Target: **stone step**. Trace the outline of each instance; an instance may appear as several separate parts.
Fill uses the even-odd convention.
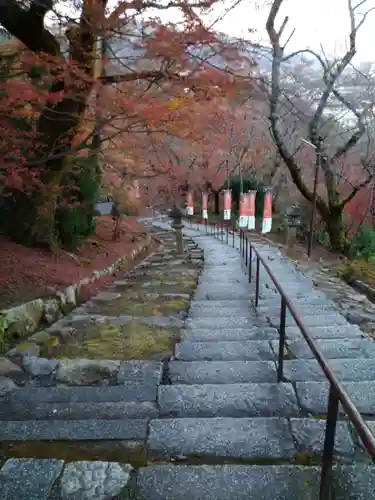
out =
[[[130,379],[128,384],[124,385],[108,386],[100,387],[96,386],[66,387],[61,386],[53,387],[39,387],[18,389],[8,393],[6,401],[10,403],[63,403],[67,404],[76,403],[90,403],[139,402],[147,401],[152,402],[156,401],[157,391],[157,384],[152,383],[152,379],[148,385],[135,382]]]
[[[329,359],[329,365],[335,374],[340,381],[371,381],[375,380],[374,360],[363,358],[357,359]],[[297,382],[314,381],[326,381],[326,377],[315,359],[298,359],[296,360],[284,360],[284,377],[285,381]]]
[[[147,402],[108,402],[94,403],[90,402],[70,403],[5,403],[0,406],[0,421],[21,420],[77,420],[92,419],[94,415],[96,419],[103,419],[108,420],[117,419],[154,418],[158,417],[158,409],[155,403]]]
[[[190,306],[190,310],[197,310],[210,308],[215,309],[221,309],[234,308],[232,309],[241,308],[249,308],[251,303],[247,300],[232,300],[218,301],[196,300],[192,300]]]
[[[179,466],[169,465],[158,465],[142,468],[138,471],[137,484],[139,495],[136,500],[287,500],[314,500],[319,498],[319,490],[321,471],[321,467],[306,467],[295,465],[193,465],[183,465]],[[332,484],[335,500],[363,500],[372,498],[375,487],[375,466],[366,464],[340,466],[333,469]]]
[[[195,342],[186,341],[175,345],[175,358],[179,360],[190,361],[197,361],[201,360],[212,361],[240,361],[244,360],[253,361],[263,361],[275,359],[269,341],[246,341],[240,342],[236,341],[224,342],[226,341],[212,342]]]
[[[329,314],[333,313],[334,314],[340,312],[334,308],[330,305],[324,304],[309,304],[305,303],[302,305],[296,304],[296,309],[299,313],[303,315],[308,314],[306,315],[317,314]],[[280,304],[276,307],[258,307],[257,310],[260,314],[264,314],[268,317],[276,317],[280,315]],[[287,308],[287,315],[290,316],[291,314]]]
[[[317,455],[321,455],[324,447],[325,421],[313,419],[259,418],[239,418],[215,417],[213,418],[175,418],[155,419],[150,422],[149,430],[148,447],[153,455],[159,458],[187,457],[202,458],[218,457],[222,459],[241,460],[292,460],[299,454],[308,452]],[[335,454],[349,456],[353,456],[356,449],[351,437],[348,425],[344,422],[338,422],[336,431]]]
[[[297,382],[295,385],[299,402],[303,410],[314,415],[326,415],[328,406],[329,384],[326,382]],[[343,382],[343,385],[359,412],[364,416],[371,417],[375,417],[375,408],[374,404],[375,398],[375,380],[369,381]],[[340,411],[341,415],[345,415],[344,411],[340,404]]]
[[[186,384],[190,385],[203,384],[225,384],[246,383],[269,382],[275,382],[277,378],[276,371],[276,366],[274,362],[270,361],[195,361],[191,362],[177,361],[172,361],[169,365],[169,376],[172,384]]]
[[[333,314],[323,314],[313,315],[315,314],[307,315],[301,315],[301,319],[306,326],[327,326],[344,325],[348,325],[348,323],[344,316],[337,314],[331,313]],[[280,322],[280,316],[275,317],[269,317],[270,324],[275,326],[279,326]],[[286,320],[286,326],[296,326],[295,320],[290,315]]]
[[[1,469],[0,474],[0,497],[4,500],[49,500],[54,485],[63,470],[64,462],[61,460],[47,459],[43,460],[23,459],[11,459],[6,462]]]
[[[0,427],[0,441],[48,441],[53,440],[76,441],[126,440],[145,440],[147,433],[148,420],[144,419],[126,419],[108,420],[92,419],[90,420],[38,420],[16,421],[2,421]]]
[[[341,339],[360,338],[366,335],[355,325],[348,325],[326,326],[316,326],[308,328],[312,338],[317,339]],[[287,337],[291,340],[300,340],[303,338],[299,327],[295,326],[296,327],[286,327],[286,333]]]
[[[326,359],[339,358],[374,358],[375,354],[375,341],[368,339],[362,339],[352,339],[348,340],[344,339],[336,340],[338,339],[316,339],[317,343]],[[299,358],[313,359],[314,357],[310,348],[305,340],[288,341],[288,349],[292,356]],[[279,345],[273,341],[272,341],[273,347],[276,353]]]
[[[189,318],[193,321],[206,318],[227,318],[246,317],[250,317],[250,318],[255,316],[254,311],[250,309],[250,306],[240,306],[236,308],[209,308],[209,301],[207,301],[207,307],[202,307],[198,309],[192,307],[189,311]]]
[[[262,383],[254,383],[252,384],[194,385],[180,385],[160,386],[159,391],[159,399],[160,415],[166,417],[180,418],[187,417],[230,417],[235,418],[258,417],[299,417],[300,411],[292,384]]]
[[[323,305],[331,303],[327,297],[311,296],[311,295],[292,300],[297,305],[295,306],[307,304],[312,305]],[[278,293],[272,298],[260,299],[259,304],[259,308],[269,308],[279,306],[281,303],[281,297]],[[334,304],[332,301],[332,307]]]
[[[238,299],[241,300],[249,300],[252,292],[248,290],[244,291],[232,290],[229,286],[228,289],[224,290],[219,289],[210,291],[198,289],[197,290],[194,296],[195,299],[202,300],[213,300],[217,301]]]
[[[270,341],[269,340],[279,339],[279,333],[276,328],[266,327],[252,327],[250,328],[226,329],[215,330],[213,329],[189,329],[180,331],[181,337],[181,341],[202,342],[233,341],[260,340]]]
[[[202,328],[205,329],[228,329],[247,328],[260,327],[269,325],[265,319],[260,318],[254,314],[249,313],[247,316],[239,316],[231,318],[222,317],[216,318],[215,316],[200,318],[196,318],[188,319],[185,323],[185,328],[198,329]]]

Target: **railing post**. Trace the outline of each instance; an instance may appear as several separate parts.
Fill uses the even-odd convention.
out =
[[[256,289],[255,306],[258,307],[259,303],[259,291],[260,285],[259,281],[260,275],[260,261],[258,255],[256,257]]]
[[[242,230],[240,227],[240,234],[239,232],[240,240],[240,253],[242,256]]]
[[[245,235],[246,244],[245,253],[245,265],[247,268],[248,262],[248,248],[249,244],[247,235]]]
[[[252,257],[253,249],[251,243],[250,245],[249,258],[249,262],[248,279],[249,283],[251,283],[252,279]]]
[[[332,385],[330,385],[330,389],[329,396],[324,445],[323,458],[320,489],[319,500],[330,500],[331,482],[334,448],[339,405],[339,400],[335,391]]]
[[[228,224],[225,225],[226,229],[226,243],[228,246],[229,238],[229,229]]]
[[[280,333],[279,342],[278,364],[277,373],[277,381],[282,383],[283,379],[283,366],[284,356],[285,338],[286,334],[285,330],[286,326],[286,302],[284,296],[282,296],[281,301],[280,320],[279,335]]]
[[[222,220],[221,225],[221,240],[223,243],[224,239],[224,233],[223,235],[224,231],[224,224]]]
[[[235,221],[233,221],[233,228],[232,243],[233,248],[235,248]]]

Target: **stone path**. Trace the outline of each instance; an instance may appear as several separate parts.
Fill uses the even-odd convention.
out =
[[[237,251],[200,231],[186,229],[187,236],[195,239],[205,254],[205,264],[186,320],[174,318],[180,337],[170,361],[123,362],[115,371],[116,385],[109,376],[106,384],[96,387],[39,387],[13,390],[6,396],[7,412],[29,411],[25,417],[5,421],[3,412],[0,436],[11,444],[26,440],[60,439],[62,447],[67,448],[74,441],[72,450],[84,450],[88,443],[97,452],[96,461],[85,462],[73,455],[73,463],[67,464],[60,460],[8,460],[0,471],[0,498],[11,499],[89,500],[93,499],[180,500],[313,500],[318,498],[320,466],[327,402],[327,388],[323,376],[289,316],[287,332],[288,344],[285,356],[285,383],[276,384],[277,331],[280,300],[266,274],[261,272],[261,298],[259,310],[255,311],[248,299],[254,296],[254,284],[249,284]],[[360,409],[371,421],[375,413],[375,370],[372,360],[374,344],[337,312],[333,303],[325,295],[314,290],[310,280],[299,273],[277,250],[258,245],[276,274],[298,304],[326,356]],[[374,469],[343,415],[337,429],[336,462],[333,485],[334,500],[359,500],[371,498],[375,487]],[[67,420],[73,403],[75,412],[85,411],[86,420]],[[160,235],[165,238],[166,225],[159,221]],[[61,418],[44,419],[57,413]],[[35,421],[36,412],[44,416]],[[35,478],[34,486],[29,485],[31,477]],[[50,456],[56,458],[56,447]]]

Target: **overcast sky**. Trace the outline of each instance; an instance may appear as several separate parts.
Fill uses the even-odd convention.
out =
[[[331,55],[341,55],[345,49],[347,42],[349,30],[349,19],[347,5],[347,0],[285,0],[278,18],[279,26],[286,15],[290,18],[286,32],[287,36],[295,28],[296,30],[290,42],[289,49],[293,50],[307,47],[319,50],[320,44],[322,44],[326,52]],[[264,43],[268,42],[265,26],[269,7],[254,8],[254,0],[243,0],[241,4],[231,12],[216,26],[231,35],[243,37],[249,37],[246,32],[250,28],[255,28],[258,32],[250,37]],[[357,60],[366,61],[375,61],[375,45],[374,41],[375,11],[369,14],[358,35],[358,51]],[[362,6],[358,12],[364,13],[368,8],[375,7],[375,0],[367,0],[367,5]],[[267,3],[258,0],[257,4]],[[358,4],[359,0],[352,0]]]

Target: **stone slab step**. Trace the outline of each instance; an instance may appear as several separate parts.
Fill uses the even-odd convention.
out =
[[[375,381],[375,372],[373,359],[360,358],[358,359],[330,359],[329,364],[338,379],[342,381]],[[326,378],[316,360],[310,359],[302,359],[298,360],[284,360],[284,380],[294,382],[317,381],[326,381]]]
[[[300,412],[294,389],[292,384],[262,383],[252,384],[194,385],[182,385],[160,386],[159,391],[159,404],[161,416],[178,418],[185,417],[231,417],[235,418],[258,417],[273,417],[277,416],[286,417],[298,417]]]
[[[216,301],[196,300],[192,300],[190,305],[190,309],[193,310],[205,309],[210,307],[214,309],[231,308],[249,308],[250,304],[249,300],[234,300]]]
[[[313,315],[315,314],[307,315],[301,315],[302,320],[305,325],[310,326],[326,326],[345,325],[349,325],[345,317],[339,314],[335,314],[323,314]],[[275,326],[279,326],[280,322],[280,317],[278,316],[276,317],[268,317],[271,324]],[[286,326],[297,326],[293,317],[289,316],[286,320]]]
[[[138,471],[137,483],[139,494],[138,500],[293,500],[314,500],[319,498],[319,491],[321,467],[306,467],[294,465],[275,465],[271,466],[251,465],[184,465],[177,467],[173,465],[155,465],[150,467],[142,468]],[[363,500],[372,498],[375,487],[375,467],[367,464],[341,466],[333,469],[332,484],[335,500]]]
[[[55,387],[45,387],[27,388],[15,390],[8,394],[6,400],[11,403],[64,403],[66,404],[79,403],[131,402],[156,401],[157,391],[157,386],[153,384],[149,386],[134,382],[129,384],[103,387],[84,386],[78,387],[65,387],[61,386]]]
[[[0,421],[9,420],[75,420],[92,419],[94,415],[96,419],[117,419],[150,418],[156,418],[159,412],[155,403],[149,402],[108,402],[94,403],[90,402],[70,403],[5,403],[0,406]]]
[[[234,308],[230,307],[222,308],[213,308],[209,307],[209,301],[207,301],[207,306],[198,308],[191,307],[189,311],[189,320],[193,321],[206,318],[225,318],[250,317],[256,317],[253,310],[248,306],[241,306]]]
[[[55,440],[78,441],[119,440],[145,440],[147,433],[148,420],[144,419],[98,420],[100,419],[94,419],[90,420],[40,420],[18,421],[2,421],[0,427],[0,441],[46,441]]]
[[[232,290],[229,286],[227,290],[214,290],[210,291],[198,289],[195,294],[193,298],[200,300],[216,300],[214,301],[221,300],[219,301],[226,300],[232,300],[236,299],[243,300],[249,300],[251,295],[251,291],[247,290],[248,291],[242,291]]]
[[[325,357],[329,359],[338,358],[375,358],[375,341],[368,339],[359,339],[341,339],[338,342],[337,339],[317,339],[317,343]],[[299,358],[313,359],[314,357],[311,350],[305,340],[288,341],[288,350],[294,357]],[[276,346],[276,342],[272,340],[273,348],[278,350],[278,342]]]
[[[217,330],[213,329],[189,329],[180,331],[182,341],[201,342],[234,341],[259,340],[269,341],[267,340],[279,339],[279,333],[276,328],[264,327],[265,328],[256,327],[252,328],[224,329]]]
[[[306,304],[300,305],[296,304],[296,308],[299,313],[303,315],[323,314],[325,315],[338,313],[338,309],[326,304]],[[278,317],[280,314],[280,306],[275,307],[264,306],[256,308],[260,314],[264,314],[268,317]],[[290,310],[287,310],[287,316],[291,316]]]
[[[149,433],[148,446],[152,453],[161,457],[216,457],[238,459],[258,459],[262,458],[275,459],[292,458],[296,452],[292,436],[289,429],[288,420],[276,418],[271,419],[231,418],[183,418],[179,419],[151,420]]]
[[[152,453],[158,457],[166,457],[170,459],[174,457],[218,457],[222,459],[243,460],[291,460],[299,453],[309,452],[321,455],[324,446],[325,420],[290,418],[239,418],[215,417],[213,418],[169,418],[151,420],[149,430],[148,447]],[[340,455],[353,456],[355,452],[355,447],[350,434],[348,425],[344,422],[338,422],[335,449],[335,454]]]
[[[277,377],[275,363],[271,361],[195,361],[191,362],[179,361],[172,361],[169,365],[169,374],[172,384],[226,384],[268,382],[275,382]]]
[[[60,475],[62,471],[64,464],[63,460],[43,459],[45,460],[23,459],[12,459],[7,461],[1,469],[0,474],[0,498],[4,500],[48,500],[54,484]]]
[[[192,361],[206,360],[209,361],[234,361],[238,360],[259,361],[273,360],[275,357],[269,342],[265,341],[248,341],[238,342],[234,341],[228,342],[223,341],[215,342],[194,342],[186,341],[175,345],[175,358],[179,360]]]
[[[239,316],[227,318],[225,317],[218,317],[213,316],[209,317],[188,319],[185,323],[185,328],[198,329],[202,329],[200,328],[209,329],[223,329],[253,327],[270,326],[265,319],[260,318],[254,314],[253,316],[250,312],[248,316]]]
[[[330,302],[328,298],[324,296],[314,296],[306,296],[293,300],[298,305],[302,305],[306,304],[313,305],[321,305],[332,304],[333,307],[335,303]],[[280,294],[276,294],[275,292],[274,297],[270,298],[262,299],[259,302],[259,308],[266,307],[264,308],[270,307],[268,308],[279,306],[281,303],[281,298]]]
[[[311,335],[314,339],[339,339],[362,338],[365,334],[355,325],[348,325],[326,326],[315,326],[309,328]],[[287,337],[291,340],[299,340],[303,338],[301,333],[299,327],[295,326],[296,327],[286,327],[286,333]]]
[[[296,390],[299,401],[303,410],[315,415],[325,415],[327,412],[328,404],[329,384],[325,382],[296,382]],[[355,405],[362,415],[369,417],[375,417],[375,381],[367,381],[347,382],[347,381],[342,384]],[[340,404],[340,412],[343,416],[345,413]]]

